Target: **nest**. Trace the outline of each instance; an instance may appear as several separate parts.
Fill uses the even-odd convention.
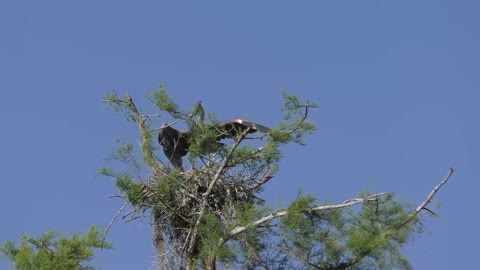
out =
[[[194,227],[199,213],[205,200],[206,204],[206,210],[217,216],[226,227],[228,225],[226,220],[236,220],[236,210],[239,204],[256,202],[261,204],[263,201],[255,196],[255,188],[251,185],[250,180],[240,173],[227,175],[223,174],[215,183],[212,188],[211,192],[208,193],[208,188],[215,175],[210,171],[191,170],[186,172],[176,173],[165,169],[166,175],[157,180],[152,179],[143,184],[142,191],[144,198],[142,204],[142,208],[151,210],[153,218],[154,226],[159,226],[160,231],[167,235],[172,240],[185,240],[190,229]]]

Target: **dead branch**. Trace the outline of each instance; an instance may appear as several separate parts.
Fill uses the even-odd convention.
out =
[[[110,195],[112,196],[107,196],[107,198],[119,198],[124,199],[125,197],[126,196],[118,195]]]
[[[117,218],[119,215],[125,208],[128,204],[129,203],[125,203],[117,212],[111,220],[108,225],[104,233],[103,234],[102,239],[102,243],[101,247],[103,248],[103,245],[105,241],[107,235],[109,231],[109,230],[113,224],[113,223]]]
[[[305,212],[310,213],[318,211],[334,209],[349,207],[366,201],[375,200],[376,197],[383,196],[390,193],[384,192],[372,195],[365,198],[356,198],[347,200],[340,204],[319,206],[313,207],[305,210]],[[279,217],[284,216],[288,214],[288,209],[280,209],[245,226],[238,226],[231,230],[228,235],[230,238],[243,232],[249,228],[254,227]],[[424,209],[438,191],[449,179],[454,170],[451,166],[449,172],[442,182],[439,183],[419,206],[415,209],[414,214],[417,215],[420,211]]]
[[[367,201],[374,200],[377,196],[382,196],[390,194],[386,192],[374,194],[365,198],[361,198],[351,199],[345,202],[339,204],[318,206],[307,209],[303,212],[309,213],[326,210],[336,209],[348,207]],[[288,214],[289,210],[285,208],[286,209],[280,209],[249,224],[245,226],[238,226],[232,229],[228,234],[229,238],[233,237],[245,231],[249,228],[255,227],[263,223],[270,221],[279,217],[284,216]]]
[[[148,118],[151,117],[161,117],[161,114],[143,114],[140,116]]]
[[[269,174],[267,175],[258,181],[249,186],[248,185],[248,190],[253,190],[263,185],[268,182],[272,177],[273,179],[273,174]]]
[[[157,131],[158,131],[164,128],[164,127],[168,127],[171,126],[176,123],[182,120],[183,119],[177,119],[172,122],[166,125],[159,128],[153,129],[148,131],[152,132]]]
[[[447,176],[436,186],[434,188],[421,204],[418,206],[408,218],[406,218],[404,222],[400,224],[400,228],[401,227],[410,222],[416,217],[417,217],[420,212],[425,209],[435,215],[437,215],[425,207],[430,203],[430,202],[434,196],[443,185],[448,182],[448,181],[450,177],[454,171],[454,167],[450,167]]]
[[[132,214],[134,214],[135,210],[136,209],[133,209],[129,211],[121,217],[123,218],[121,219],[124,219],[128,216]]]
[[[447,176],[436,186],[435,187],[425,199],[415,210],[414,214],[417,215],[421,210],[425,209],[426,205],[430,203],[431,200],[438,191],[443,185],[447,183],[450,177],[454,171],[455,169],[452,167],[450,167]]]
[[[127,223],[135,220],[139,218],[141,218],[141,216],[135,216],[131,218],[123,221],[123,223]]]

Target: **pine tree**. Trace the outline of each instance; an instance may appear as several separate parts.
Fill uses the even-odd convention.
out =
[[[160,111],[173,117],[173,124],[183,120],[192,131],[188,157],[190,169],[186,170],[172,169],[167,159],[161,156],[159,148],[154,139],[157,131],[154,127],[153,115],[142,114],[127,91],[125,98],[119,98],[115,92],[108,92],[103,101],[115,110],[123,113],[127,120],[137,125],[141,141],[141,151],[137,152],[132,144],[127,142],[121,143],[112,153],[112,158],[120,163],[101,168],[100,173],[113,179],[125,203],[123,210],[128,204],[132,209],[123,217],[128,221],[139,219],[149,219],[153,232],[153,244],[157,251],[158,269],[213,269],[219,268],[250,269],[411,269],[409,262],[400,252],[401,247],[424,229],[420,219],[420,212],[434,213],[426,207],[435,193],[450,177],[453,167],[447,176],[418,207],[414,208],[411,203],[402,203],[391,193],[361,193],[359,197],[336,204],[321,202],[311,195],[299,191],[296,199],[283,209],[270,209],[259,196],[266,183],[272,181],[278,171],[278,165],[282,155],[279,147],[291,143],[303,144],[304,137],[315,131],[315,126],[308,119],[309,111],[316,108],[316,104],[300,101],[297,96],[284,93],[283,120],[266,134],[249,135],[245,132],[236,136],[231,144],[217,144],[214,129],[210,128],[218,122],[213,114],[209,113],[206,120],[204,109],[199,101],[190,111],[182,111],[162,87],[147,95]]]

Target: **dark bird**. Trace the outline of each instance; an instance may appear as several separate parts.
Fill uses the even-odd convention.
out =
[[[163,124],[158,136],[158,142],[162,147],[164,153],[174,167],[183,170],[182,161],[182,157],[188,153],[191,143],[190,139],[192,132],[191,130],[177,130],[165,124]],[[258,131],[264,133],[269,132],[269,128],[243,119],[232,119],[234,120],[227,121],[214,125],[210,125],[206,127],[215,133],[216,142],[226,138],[234,138],[245,131],[249,134],[254,133]]]

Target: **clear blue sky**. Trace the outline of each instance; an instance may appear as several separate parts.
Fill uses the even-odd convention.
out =
[[[134,142],[138,139],[134,129],[117,115],[105,110],[100,100],[108,88],[123,93],[128,89],[135,100],[153,113],[158,112],[143,99],[144,92],[163,83],[182,107],[190,108],[198,99],[221,120],[242,117],[273,127],[280,120],[281,88],[319,104],[320,108],[310,114],[319,130],[307,139],[305,147],[294,145],[285,147],[280,173],[268,186],[263,195],[273,206],[279,197],[283,205],[296,195],[297,187],[312,193],[322,201],[341,202],[368,188],[373,192],[394,191],[404,200],[419,203],[446,174],[450,165],[457,169],[451,180],[437,195],[440,219],[427,218],[425,224],[428,231],[404,248],[415,269],[468,269],[478,265],[479,220],[476,196],[479,188],[480,138],[479,115],[480,58],[479,49],[480,5],[478,1],[299,1],[243,1],[239,3],[220,1],[136,1],[21,1],[0,1],[0,111],[2,122],[0,146],[1,181],[0,196],[1,213],[0,240],[17,239],[23,231],[33,236],[52,229],[65,233],[86,231],[93,223],[104,228],[121,205],[121,201],[105,198],[117,193],[110,180],[94,176],[118,138]],[[123,224],[117,221],[108,236],[117,248],[113,251],[98,252],[93,264],[103,269],[150,269],[154,254],[147,222]],[[0,268],[7,268],[5,261],[0,261]]]

